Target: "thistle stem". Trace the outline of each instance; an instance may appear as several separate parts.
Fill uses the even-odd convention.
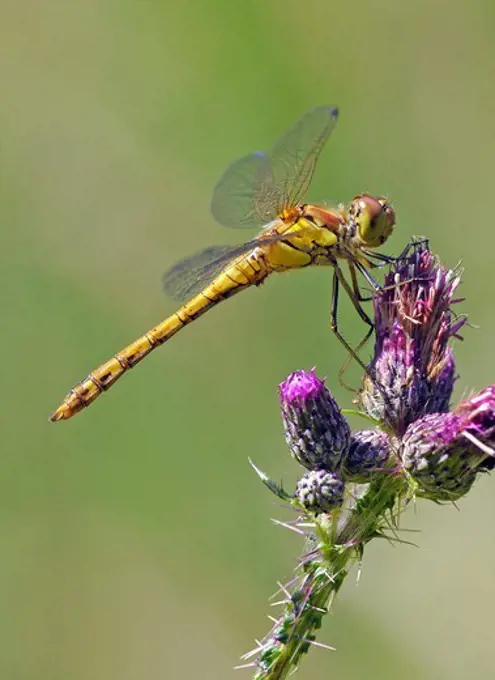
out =
[[[316,632],[321,626],[323,617],[328,611],[354,563],[361,559],[365,544],[374,537],[383,536],[386,529],[396,525],[396,519],[403,505],[398,499],[403,499],[407,483],[402,475],[380,476],[368,485],[351,485],[344,506],[330,514],[321,514],[315,519],[314,532],[307,540],[312,544],[309,552],[302,556],[299,571],[299,578],[286,600],[283,613],[261,644],[256,660],[257,670],[254,680],[281,680],[298,667],[301,658],[315,641]]]

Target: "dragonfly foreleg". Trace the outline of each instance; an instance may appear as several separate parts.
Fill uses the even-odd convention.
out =
[[[421,246],[429,250],[429,239],[425,237],[417,238],[413,237],[406,245],[401,253],[397,256],[393,256],[369,250],[363,250],[364,254],[369,258],[377,260],[385,265],[386,264],[392,264],[406,258],[411,250],[419,246]]]

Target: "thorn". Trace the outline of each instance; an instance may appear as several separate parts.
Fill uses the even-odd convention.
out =
[[[297,638],[301,641],[312,645],[318,647],[323,648],[330,651],[336,651],[336,648],[331,646],[324,643],[319,642],[302,638]]]
[[[323,572],[327,578],[330,583],[334,584],[336,576],[338,576],[338,573],[334,575],[333,575],[325,569]]]
[[[301,556],[298,561],[298,567],[301,567],[305,565],[309,562],[315,557],[319,557],[320,554],[318,549],[309,552]]]
[[[277,582],[277,586],[278,585],[281,592],[285,594],[288,599],[288,600],[292,601],[292,597],[290,593],[287,589],[281,582]]]
[[[291,524],[276,519],[271,517],[271,521],[275,524],[287,529],[291,530],[299,535],[305,536],[306,535],[304,531],[300,530],[294,526],[290,525]]]
[[[240,656],[241,660],[246,660],[255,655],[260,653],[264,648],[264,646],[259,646],[247,652],[244,655]]]
[[[309,641],[312,645],[331,651],[336,651],[336,648],[330,645],[316,641]]]
[[[296,575],[288,581],[285,587],[290,587],[293,583],[297,582],[299,578],[298,575]],[[281,589],[279,587],[269,598],[269,600],[271,600],[276,596],[277,596],[280,591],[281,593]]]
[[[487,455],[491,457],[495,457],[495,450],[482,442],[476,437],[467,431],[463,431],[462,433],[464,437],[470,441],[482,451]]]

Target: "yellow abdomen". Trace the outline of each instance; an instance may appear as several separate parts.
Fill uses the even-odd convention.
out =
[[[68,419],[86,407],[112,386],[122,375],[137,364],[154,349],[168,340],[184,327],[223,300],[254,284],[259,284],[269,274],[269,269],[251,253],[234,261],[208,286],[184,305],[179,310],[122,350],[87,376],[84,380],[75,385],[65,398],[63,402],[49,418],[53,422]]]

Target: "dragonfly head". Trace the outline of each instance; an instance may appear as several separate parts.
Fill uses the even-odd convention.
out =
[[[392,232],[394,227],[396,218],[394,209],[384,197],[377,198],[368,194],[360,194],[353,199],[350,205],[349,211],[349,215],[356,225],[358,236],[364,245],[370,248],[378,247],[386,241]]]

